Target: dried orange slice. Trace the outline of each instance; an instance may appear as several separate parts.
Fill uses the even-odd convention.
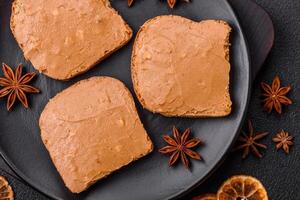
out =
[[[192,199],[193,200],[217,200],[217,198],[216,194],[205,194],[203,195],[197,196]]]
[[[6,179],[4,177],[0,176],[0,200],[12,200],[14,199],[14,195],[13,191],[11,187],[8,183]]]
[[[260,181],[253,177],[247,176],[233,176],[224,183],[219,190],[217,194],[217,199],[220,200],[268,200],[268,196],[266,191],[264,187]]]

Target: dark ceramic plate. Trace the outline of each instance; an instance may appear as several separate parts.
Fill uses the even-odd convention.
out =
[[[39,116],[47,101],[60,91],[78,81],[96,75],[103,75],[115,77],[121,80],[133,91],[130,73],[130,58],[133,40],[126,46],[88,72],[67,82],[55,81],[40,74],[35,80],[34,85],[41,89],[42,93],[37,95],[29,95],[30,109],[26,110],[19,103],[12,112],[7,112],[5,108],[5,99],[0,99],[0,140],[1,154],[16,173],[32,186],[47,195],[56,199],[89,199],[114,200],[121,199],[126,200],[141,199],[145,200],[166,199],[177,197],[203,181],[221,161],[235,138],[241,126],[246,110],[250,85],[250,71],[247,47],[239,22],[226,0],[195,0],[188,4],[181,1],[174,10],[168,8],[165,0],[137,0],[132,8],[128,8],[126,0],[113,0],[112,4],[127,21],[136,33],[139,28],[147,19],[164,14],[174,14],[183,16],[197,21],[205,19],[223,19],[230,23],[234,30],[231,39],[232,44],[231,49],[231,94],[233,102],[233,111],[230,116],[223,118],[197,119],[169,118],[143,110],[138,102],[136,102],[141,119],[154,143],[155,149],[152,154],[133,163],[94,185],[88,190],[78,195],[71,194],[65,186],[50,159],[48,154],[41,141],[38,123]],[[201,138],[206,143],[197,150],[203,155],[203,161],[193,161],[191,170],[186,170],[181,164],[173,168],[168,167],[168,157],[158,153],[157,149],[165,145],[161,137],[164,133],[169,133],[174,124],[181,130],[191,127],[194,136]],[[0,0],[0,61],[15,67],[19,63],[23,63],[28,71],[34,71],[32,65],[24,60],[23,54],[13,37],[9,28],[9,23],[11,2],[7,0]]]

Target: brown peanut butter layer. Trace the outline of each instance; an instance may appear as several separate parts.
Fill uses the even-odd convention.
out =
[[[128,89],[118,80],[108,77],[94,77],[89,79],[81,81],[63,91],[50,100],[41,115],[39,123],[41,131],[41,136],[54,164],[68,188],[74,193],[78,193],[86,189],[92,184],[125,165],[151,152],[153,147],[151,142],[140,120],[132,97]]]
[[[69,79],[88,70],[96,64],[127,43],[130,39],[132,35],[132,31],[122,18],[110,5],[109,0],[86,0],[82,1],[76,0],[14,0],[12,8],[11,25],[11,29],[16,39],[23,51],[26,59],[30,60],[34,67],[41,72],[52,78],[62,80]]]
[[[231,102],[229,92],[229,74],[230,70],[229,55],[229,37],[231,30],[230,26],[224,21],[208,20],[200,22],[195,22],[179,16],[160,16],[146,22],[139,31],[134,44],[132,59],[131,70],[134,88],[139,100],[144,108],[156,113],[160,113],[166,116],[203,117],[223,116],[228,115],[231,111]]]

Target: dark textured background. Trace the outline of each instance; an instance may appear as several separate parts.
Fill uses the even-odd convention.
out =
[[[229,177],[233,175],[244,174],[255,176],[263,182],[267,189],[271,200],[300,200],[300,134],[298,130],[300,127],[298,111],[298,102],[300,102],[300,95],[296,95],[299,90],[300,74],[300,0],[254,0],[260,5],[271,15],[275,28],[275,42],[274,47],[269,57],[264,66],[263,70],[259,73],[253,86],[253,91],[249,108],[248,117],[253,120],[254,126],[257,131],[266,131],[271,132],[269,136],[262,140],[263,143],[267,144],[268,148],[264,153],[264,157],[260,159],[249,156],[246,160],[242,160],[240,153],[231,154],[224,163],[206,182],[182,199],[187,199],[196,195],[209,192],[216,192],[218,187]],[[260,85],[261,81],[271,82],[275,75],[279,75],[282,80],[283,85],[290,84],[294,87],[289,96],[294,102],[293,106],[285,107],[283,115],[278,115],[274,113],[269,115],[262,111],[260,95],[261,94]],[[16,200],[42,200],[47,198],[31,189],[16,178],[4,162],[0,159],[0,167],[9,173],[0,170],[0,175],[7,177],[13,188],[16,194]],[[289,155],[285,155],[282,151],[276,152],[274,144],[271,139],[282,128],[295,136],[294,144]]]

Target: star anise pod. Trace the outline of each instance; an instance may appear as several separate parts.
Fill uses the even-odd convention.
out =
[[[289,146],[293,145],[292,139],[293,141],[293,136],[289,135],[289,133],[284,131],[283,129],[281,132],[276,135],[273,139],[273,140],[276,144],[277,142],[276,147],[277,150],[281,148],[286,152],[287,155],[289,152]]]
[[[242,132],[242,137],[241,135],[238,139],[238,141],[242,143],[234,149],[234,151],[244,149],[242,157],[244,159],[248,156],[250,151],[256,156],[260,158],[262,157],[262,154],[259,152],[258,147],[261,148],[265,149],[267,148],[266,145],[256,142],[269,134],[267,132],[259,133],[254,133],[252,122],[249,119],[248,124],[249,133],[247,134],[244,132]]]
[[[177,0],[167,0],[167,2],[169,6],[169,7],[173,9],[175,5],[177,2]],[[131,7],[133,5],[134,1],[135,0],[128,0],[128,6]],[[189,0],[181,0],[187,3],[188,3],[191,1]]]
[[[173,9],[177,1],[178,0],[167,0],[167,2],[169,6],[169,7]]]
[[[168,2],[169,7],[173,9],[175,5],[177,2],[177,0],[167,0],[167,4]],[[191,1],[189,0],[181,0],[187,3],[188,3]]]
[[[13,70],[9,67],[9,66],[3,63],[2,68],[4,75],[5,76],[0,78],[0,86],[4,87],[0,90],[0,98],[3,97],[8,96],[7,105],[7,110],[11,110],[17,98],[18,98],[25,108],[28,108],[28,101],[26,95],[26,93],[39,93],[38,89],[27,84],[33,79],[36,74],[37,73],[31,72],[33,73],[26,73],[26,74],[22,76],[22,65],[20,64],[17,68],[14,74]]]
[[[269,114],[275,107],[275,109],[280,115],[282,112],[282,104],[284,105],[288,105],[292,104],[292,102],[286,95],[291,89],[291,87],[290,86],[286,87],[281,87],[280,79],[277,75],[273,81],[271,86],[263,82],[262,81],[261,86],[264,91],[263,96],[266,98],[263,100],[264,104],[264,108]]]
[[[128,6],[131,7],[134,2],[134,0],[128,0]]]
[[[169,166],[170,166],[174,165],[179,158],[179,157],[186,168],[189,168],[189,161],[188,157],[193,158],[191,159],[201,160],[201,155],[196,152],[192,150],[191,149],[197,146],[203,142],[198,138],[188,139],[190,135],[191,131],[189,128],[184,131],[182,135],[179,132],[175,126],[173,128],[173,135],[174,139],[168,135],[164,135],[163,138],[169,145],[160,149],[159,152],[165,154],[171,154],[171,156],[169,162]]]

